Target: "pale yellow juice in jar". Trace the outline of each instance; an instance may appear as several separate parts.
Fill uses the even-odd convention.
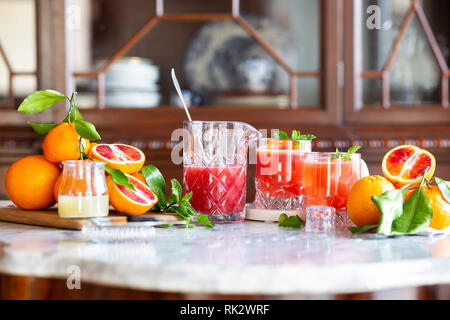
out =
[[[99,217],[103,217],[108,215],[109,211],[109,195],[93,196],[77,196],[59,195],[58,206],[58,213],[60,217],[65,218],[78,218]]]

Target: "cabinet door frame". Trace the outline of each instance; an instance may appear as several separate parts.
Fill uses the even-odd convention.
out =
[[[342,59],[342,18],[343,0],[321,0],[319,22],[321,27],[320,38],[320,80],[319,102],[317,106],[308,106],[304,107],[294,106],[288,109],[282,109],[275,107],[259,107],[239,106],[235,107],[219,106],[202,106],[193,110],[202,120],[210,117],[224,115],[221,120],[229,118],[242,121],[266,123],[272,121],[275,127],[285,124],[292,126],[304,124],[340,124],[342,120],[342,74],[340,66]],[[98,107],[86,111],[102,123],[101,114],[108,114],[109,108],[102,109]],[[161,110],[170,110],[168,106],[161,106],[154,109],[148,109],[148,115],[159,114]],[[134,108],[122,108],[130,113],[140,114],[141,110]],[[126,43],[118,52],[123,49],[124,55],[130,48]],[[110,119],[107,124],[111,125],[111,121],[121,121],[113,117],[106,117]],[[88,76],[98,72],[93,70],[86,72]],[[138,34],[140,38],[143,34],[138,32],[133,36],[135,41]],[[183,20],[183,14],[178,14],[178,20]],[[156,16],[156,19],[165,20],[164,16]],[[297,78],[291,81],[291,85],[296,85]],[[119,108],[113,108],[118,113]],[[81,76],[75,72],[74,76]],[[190,19],[195,15],[191,14]]]
[[[361,48],[358,35],[355,31],[357,15],[355,9],[354,0],[344,0],[344,53],[345,75],[344,106],[345,120],[347,123],[368,124],[399,124],[403,125],[410,124],[450,124],[450,109],[446,106],[438,104],[434,105],[413,105],[409,107],[392,105],[383,107],[382,105],[376,106],[362,106],[361,100],[362,92],[361,94],[360,79],[361,71],[358,67],[358,57],[356,53]],[[448,88],[448,83],[442,80],[443,85]]]

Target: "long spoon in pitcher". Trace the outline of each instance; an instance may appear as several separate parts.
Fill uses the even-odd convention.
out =
[[[185,102],[183,97],[181,89],[179,83],[175,74],[174,68],[171,69],[171,74],[174,85],[181,101],[183,105],[189,121],[192,121],[191,117]]]

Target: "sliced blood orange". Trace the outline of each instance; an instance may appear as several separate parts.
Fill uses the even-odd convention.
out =
[[[389,151],[383,158],[382,167],[383,172],[386,178],[398,188],[399,188],[413,181],[419,182],[421,173],[428,167],[427,179],[431,179],[435,171],[436,161],[434,157],[430,152],[412,145],[401,145]]]
[[[124,186],[115,184],[111,176],[106,177],[110,203],[114,208],[120,212],[124,212],[133,215],[139,215],[143,214],[152,208],[158,201],[157,197],[148,186],[130,174],[126,174],[130,183],[134,186],[135,190],[132,190]]]
[[[124,173],[135,173],[141,169],[145,161],[145,156],[143,152],[137,148],[129,145],[123,144],[95,144],[89,151],[90,156],[95,159],[106,162],[109,167],[120,170]]]

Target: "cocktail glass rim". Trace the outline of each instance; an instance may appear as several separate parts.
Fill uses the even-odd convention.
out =
[[[336,157],[340,157],[339,158],[335,160],[338,160],[342,159],[342,156],[350,156],[352,159],[353,161],[353,158],[360,158],[361,160],[361,153],[349,153],[343,152],[339,153],[333,152],[304,152],[304,159],[308,158],[308,157],[312,156],[313,159],[320,158],[331,158],[332,156]]]
[[[270,141],[276,140],[277,141],[284,141],[289,146],[291,146],[295,143],[293,142],[297,142],[303,146],[308,144],[312,145],[312,141],[310,140],[287,140],[272,138],[262,137],[257,139],[257,145],[256,149],[259,150],[264,150],[266,149],[265,146],[261,146],[260,148],[260,143],[262,142],[264,142],[268,143]],[[306,152],[308,151],[303,151],[301,147],[299,151]]]

